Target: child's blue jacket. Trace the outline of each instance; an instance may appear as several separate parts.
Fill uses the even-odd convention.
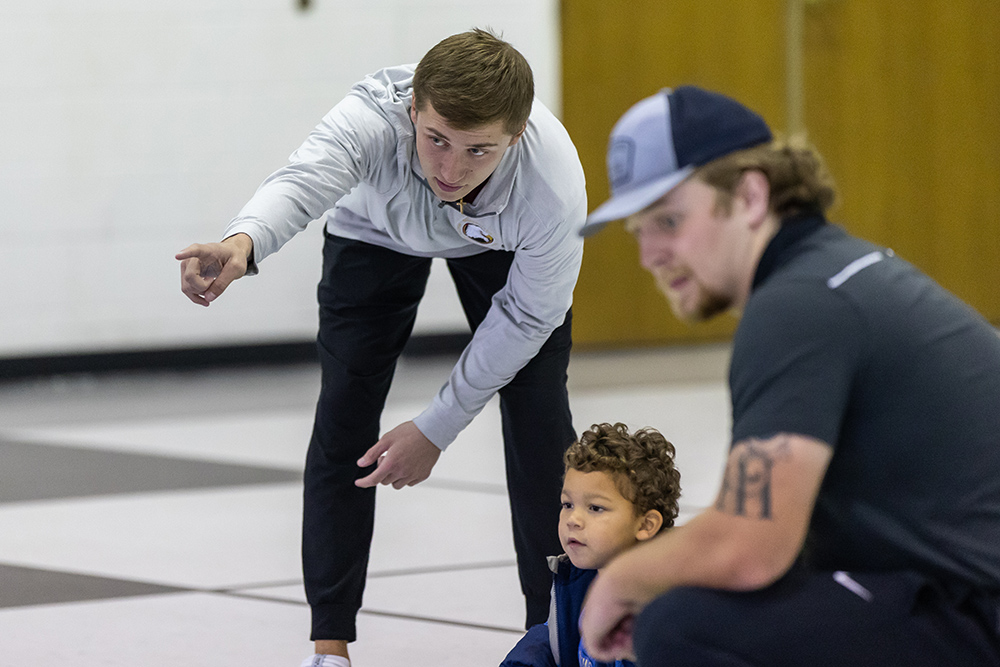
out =
[[[590,662],[582,663],[579,653],[580,639],[578,623],[586,592],[597,574],[596,570],[576,569],[565,555],[549,558],[549,565],[553,572],[552,605],[547,623],[533,626],[509,653],[499,667],[577,667],[584,663],[588,667],[614,667],[613,663],[599,663],[586,658]],[[624,661],[615,664],[623,667],[633,667],[632,663]]]

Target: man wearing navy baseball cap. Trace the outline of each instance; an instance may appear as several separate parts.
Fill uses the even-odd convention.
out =
[[[819,155],[809,147],[776,140],[760,116],[729,97],[694,87],[679,87],[639,101],[615,125],[607,154],[613,197],[592,213],[582,233],[593,233],[611,220],[622,219],[639,244],[641,258],[680,319],[697,321],[728,311],[739,317],[729,375],[733,427],[730,453],[715,503],[683,525],[616,558],[595,578],[581,618],[582,643],[595,660],[634,658],[642,667],[699,665],[1000,665],[1000,337],[980,315],[891,251],[853,237],[825,220],[837,194]]]

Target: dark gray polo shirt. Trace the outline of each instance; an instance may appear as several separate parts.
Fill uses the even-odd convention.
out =
[[[749,300],[735,336],[730,378],[733,406],[733,442],[785,433],[804,434],[828,443],[835,450],[810,525],[805,560],[818,568],[862,571],[915,569],[943,580],[1000,592],[1000,341],[993,327],[976,312],[891,251],[861,241],[817,217],[805,216],[787,221],[763,255]]]

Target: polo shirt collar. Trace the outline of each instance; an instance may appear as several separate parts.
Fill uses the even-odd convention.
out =
[[[810,210],[789,216],[783,219],[777,234],[772,238],[761,257],[757,267],[751,289],[751,292],[767,279],[772,273],[789,259],[793,255],[787,251],[803,239],[810,236],[826,224],[826,220],[821,212]]]

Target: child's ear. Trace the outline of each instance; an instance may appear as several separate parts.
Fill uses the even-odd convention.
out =
[[[653,509],[648,511],[641,519],[640,527],[636,535],[637,540],[644,541],[654,537],[659,531],[663,525],[663,518],[661,513],[657,510]]]

